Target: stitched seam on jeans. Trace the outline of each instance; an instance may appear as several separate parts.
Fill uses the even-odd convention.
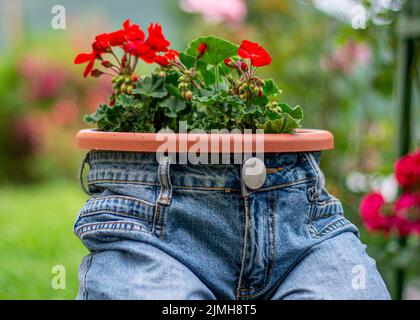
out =
[[[248,216],[249,212],[248,201],[248,196],[244,196],[246,197],[243,197],[244,203],[244,213],[243,217],[244,226],[243,247],[241,256],[242,256],[241,266],[239,278],[238,282],[238,286],[236,294],[236,298],[239,298],[240,296],[242,280],[243,276],[244,268],[246,261],[247,252],[248,248],[247,249],[248,243],[247,239],[248,237]]]
[[[291,186],[307,182],[312,181],[315,179],[313,178],[304,178],[306,179],[302,179],[291,182],[281,184],[268,187],[264,188],[261,188],[254,191],[252,191],[256,193],[258,192],[269,191],[280,188]]]
[[[160,186],[160,183],[154,183],[146,182],[138,180],[97,180],[87,183],[90,185],[97,183],[103,183],[128,184],[140,184],[156,186]],[[201,190],[214,190],[221,191],[236,192],[240,192],[240,189],[220,187],[193,186],[173,185],[174,188],[182,189]],[[264,188],[261,188],[254,191],[255,193],[260,192],[268,191],[276,189],[295,185],[315,180],[315,178],[306,178],[287,183],[280,184]]]
[[[121,199],[129,201],[135,202],[146,205],[150,207],[154,207],[156,205],[145,200],[139,199],[134,197],[115,195],[108,195],[110,196],[106,196],[92,197],[89,201],[89,203],[93,203],[93,202],[101,200],[101,201],[108,200],[117,199]]]
[[[166,214],[165,209],[163,213],[162,210],[163,209],[165,208],[161,208],[160,211],[160,224],[161,228],[159,237],[161,239],[163,239],[164,229],[164,218]]]
[[[164,196],[166,186],[165,186],[163,182],[162,171],[162,163],[160,163],[158,168],[158,172],[160,188],[160,193],[158,199],[158,203],[161,203],[161,201]]]
[[[274,239],[274,228],[275,224],[274,219],[274,214],[272,214],[271,217],[273,232],[270,232],[270,236],[272,236],[272,243],[270,240],[270,259],[264,273],[265,280],[266,280],[264,285],[256,288],[247,288],[239,289],[239,293],[237,298],[251,298],[260,295],[262,291],[268,287],[274,268],[275,264],[274,255],[274,246],[275,248]],[[240,292],[249,292],[254,291],[257,290],[257,292],[250,294],[243,294]],[[266,276],[267,272],[269,269],[269,273],[267,279]],[[270,260],[273,264],[271,265]]]
[[[337,221],[331,223],[325,227],[319,232],[319,237],[327,235],[335,230],[348,224],[349,224],[349,221],[345,218],[340,218],[339,220],[335,220]]]
[[[161,205],[158,203],[156,206],[155,212],[153,220],[152,228],[152,232],[155,232],[155,229],[158,222],[158,220],[160,216]]]
[[[160,186],[160,183],[149,182],[140,180],[126,180],[108,179],[96,179],[88,182],[88,184],[89,186],[97,183],[105,183],[124,184],[137,184],[153,186]]]
[[[165,165],[165,170],[167,186],[168,190],[167,198],[168,206],[169,204],[171,199],[172,193],[172,186],[170,177],[169,173],[170,167],[170,161],[168,158],[168,162],[166,166]]]
[[[334,231],[349,224],[350,222],[344,217],[332,222],[326,226],[320,231],[319,232],[311,222],[312,229],[316,232],[312,232],[314,238],[317,239],[324,237]]]
[[[89,257],[87,268],[87,269],[84,276],[83,280],[84,288],[83,295],[85,300],[89,299],[88,298],[87,281],[87,275],[91,268],[92,261],[93,257],[92,253]]]
[[[149,219],[126,214],[126,213],[113,210],[103,210],[99,209],[94,211],[83,213],[85,214],[80,214],[80,217],[87,217],[97,215],[103,213],[110,214],[131,218],[137,219],[146,222],[151,223],[151,221]]]
[[[131,229],[126,228],[128,227],[122,227],[122,225],[129,225],[133,227],[137,227],[141,230],[134,230],[136,232],[141,232],[150,233],[150,231],[144,226],[143,225],[132,222],[128,222],[124,221],[114,220],[115,221],[100,222],[94,223],[90,223],[82,225],[75,230],[75,233],[81,237],[81,238],[86,234],[92,233],[98,231],[111,231],[115,230],[127,232],[132,232],[133,230]],[[94,227],[100,227],[98,228],[91,230],[81,232],[80,230],[87,227],[87,226]],[[106,228],[102,227],[102,228],[99,226],[103,225],[107,225],[105,224],[115,224],[115,226],[111,228]]]
[[[146,182],[138,180],[115,180],[109,179],[111,180],[95,180],[88,183],[88,185],[92,185],[98,183],[105,183],[126,184],[140,184],[155,186],[160,186],[160,183],[156,183]],[[239,192],[242,190],[233,188],[218,187],[196,186],[195,186],[173,185],[174,188],[182,189],[199,190],[209,190],[220,191],[235,192]]]
[[[278,167],[276,168],[266,168],[266,172],[269,174],[271,174],[279,172],[285,169],[283,168],[285,167]]]

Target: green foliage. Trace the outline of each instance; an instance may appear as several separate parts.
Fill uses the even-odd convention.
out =
[[[267,133],[291,133],[299,126],[303,116],[301,107],[291,108],[286,104],[279,104],[269,101],[281,92],[272,79],[262,80],[258,78],[249,70],[249,74],[243,74],[235,80],[232,74],[233,69],[226,66],[223,61],[229,57],[236,57],[238,46],[226,40],[212,36],[195,38],[188,46],[185,52],[181,52],[178,62],[179,68],[166,68],[158,69],[152,74],[137,80],[130,91],[117,92],[111,97],[116,99],[112,105],[101,105],[93,114],[85,116],[85,121],[96,126],[102,131],[125,132],[155,132],[165,128],[177,131],[179,121],[187,121],[189,129],[201,129],[209,132],[213,129],[238,129],[242,130],[249,129],[253,130],[262,129]],[[198,48],[203,42],[207,46],[204,54],[198,55]],[[125,77],[114,78],[114,83],[118,85]]]
[[[199,46],[203,43],[207,44],[207,49],[203,56],[201,60],[205,63],[211,65],[216,66],[223,62],[225,58],[235,56],[238,49],[238,46],[226,40],[211,35],[207,36],[200,37],[190,42],[186,51],[186,54],[193,56],[197,56],[197,50]]]

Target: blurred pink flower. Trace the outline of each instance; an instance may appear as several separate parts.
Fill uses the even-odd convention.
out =
[[[244,0],[181,0],[180,4],[182,9],[187,12],[192,13],[196,13],[201,14],[206,21],[213,22],[226,22],[234,24],[238,24],[242,22],[245,18],[247,13],[247,8]]]
[[[55,97],[64,86],[67,81],[69,76],[62,67],[36,55],[27,54],[21,58],[18,68],[19,73],[25,83],[26,97],[32,101],[36,101]]]
[[[396,178],[398,182],[402,187],[410,189],[420,185],[420,150],[415,152],[408,154],[404,156],[396,162],[395,167],[395,172]]]
[[[369,63],[371,59],[371,50],[369,46],[365,43],[359,43],[352,40],[348,40],[343,46],[337,48],[334,52],[327,56],[321,59],[321,64],[325,69],[333,71],[337,71],[348,74],[352,72],[356,66],[361,65],[365,65]]]
[[[393,224],[398,230],[401,235],[406,236],[410,234],[420,234],[420,194],[413,194],[407,193],[402,195],[395,203],[394,208],[395,215],[393,218]]]
[[[79,120],[79,112],[77,103],[74,101],[69,99],[67,100],[63,100],[59,101],[53,106],[51,115],[53,123],[60,126],[67,126],[72,124]]]
[[[29,113],[30,114],[21,115],[13,120],[11,129],[13,129],[11,133],[14,139],[14,149],[20,153],[25,153],[29,155],[38,153],[42,147],[42,139],[40,129],[38,123],[38,119],[36,115]]]
[[[380,193],[372,193],[365,196],[362,200],[360,206],[360,214],[364,224],[366,228],[370,231],[381,231],[390,232],[391,222],[390,217],[384,214],[385,205],[385,201],[383,197]]]

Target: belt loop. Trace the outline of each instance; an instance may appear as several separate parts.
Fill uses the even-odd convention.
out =
[[[90,168],[89,158],[90,152],[90,150],[84,157],[79,169],[78,178],[79,183],[82,189],[86,194],[90,196],[92,195],[86,187],[83,180],[83,174],[86,162],[87,163],[88,163]]]
[[[315,185],[309,189],[309,199],[312,201],[316,201],[319,197],[322,191],[322,189],[325,185],[325,178],[318,164],[313,155],[313,153],[304,153],[304,154],[308,161],[312,169],[315,173],[316,178]]]
[[[172,196],[172,186],[170,178],[170,156],[161,155],[159,162],[158,174],[159,176],[160,186],[161,188],[157,203],[163,205],[170,205]]]

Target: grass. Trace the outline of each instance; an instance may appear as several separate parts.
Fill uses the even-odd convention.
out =
[[[77,213],[85,202],[86,198],[76,182],[51,182],[45,184],[26,186],[0,186],[0,299],[74,299],[77,292],[77,269],[82,257],[88,252],[72,232],[72,227]],[[57,265],[62,265],[65,269],[65,289],[55,289],[51,286],[54,275],[51,270]]]

